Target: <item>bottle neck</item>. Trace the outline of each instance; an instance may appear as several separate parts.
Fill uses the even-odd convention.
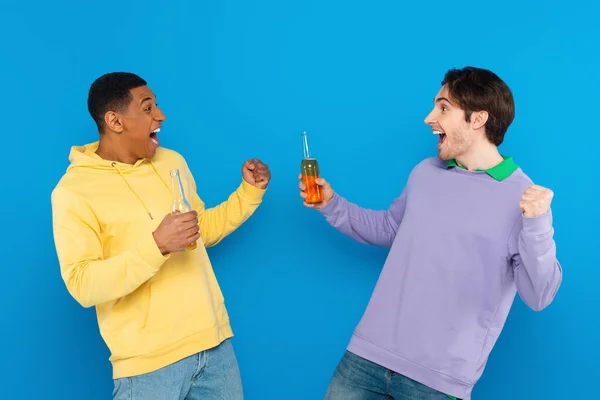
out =
[[[178,170],[175,170],[171,172],[171,176],[172,190],[174,199],[179,200],[183,200],[185,197],[182,182]]]
[[[191,205],[185,196],[185,192],[179,170],[176,169],[171,171],[171,176],[173,196],[172,213],[180,213],[189,211],[192,209]]]
[[[304,155],[303,155],[305,159],[311,158],[310,150],[309,149],[308,140],[307,136],[308,136],[307,132],[303,132],[302,136],[303,144],[303,151]]]

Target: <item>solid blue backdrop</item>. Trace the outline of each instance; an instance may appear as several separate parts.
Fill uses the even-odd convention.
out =
[[[184,1],[22,2],[4,0],[0,17],[2,48],[0,103],[3,117],[2,276],[0,287],[2,353],[0,399],[109,399],[113,386],[107,350],[99,335],[94,310],[81,308],[68,294],[61,279],[52,238],[50,192],[67,167],[70,146],[98,140],[86,107],[87,90],[94,79],[108,71],[132,71],[147,79],[168,119],[161,132],[161,144],[183,153],[195,174],[201,198],[210,206],[220,203],[239,185],[242,161],[255,156],[269,164],[274,177],[262,206],[244,226],[209,252],[230,311],[246,397],[250,400],[309,400],[322,398],[333,371],[365,307],[386,256],[385,250],[356,243],[330,228],[315,211],[303,208],[296,183],[302,153],[300,132],[307,129],[323,173],[339,193],[367,208],[385,208],[400,192],[411,168],[421,159],[435,154],[437,139],[423,122],[446,69],[470,65],[493,69],[512,87],[516,100],[516,118],[500,150],[514,157],[535,182],[554,190],[555,237],[565,277],[555,302],[540,314],[527,309],[518,297],[505,329],[474,392],[474,399],[592,399],[600,375],[596,362],[600,358],[597,287],[600,276],[597,252],[598,121],[598,4],[573,2],[554,8],[546,2],[505,1],[496,3],[431,1],[421,3],[324,1]]]

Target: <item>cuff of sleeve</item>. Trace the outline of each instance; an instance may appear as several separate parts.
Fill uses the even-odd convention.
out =
[[[243,198],[248,200],[253,203],[257,204],[261,202],[266,191],[266,189],[261,189],[249,183],[242,179],[242,183],[239,187],[239,193]]]
[[[165,261],[169,259],[170,255],[163,255],[160,251],[154,239],[152,232],[149,232],[138,245],[138,250],[141,257],[144,262],[149,266],[155,270],[158,271]]]
[[[332,198],[326,205],[319,209],[318,210],[322,215],[326,217],[330,216],[334,214],[338,211],[341,202],[341,198],[338,194],[334,192],[334,194]]]
[[[535,217],[527,217],[523,216],[522,219],[523,224],[522,231],[523,236],[542,236],[552,234],[553,230],[552,223],[552,213],[550,209],[548,212],[539,216]]]

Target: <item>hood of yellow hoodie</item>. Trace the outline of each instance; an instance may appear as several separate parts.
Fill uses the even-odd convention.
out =
[[[110,171],[114,173],[126,174],[145,162],[150,161],[146,159],[140,159],[134,164],[129,164],[102,159],[96,152],[100,142],[95,142],[80,146],[72,146],[69,156],[70,165],[68,166],[67,170],[71,170],[79,168],[88,168],[97,170]]]
[[[163,183],[168,190],[171,191],[170,185],[166,182],[158,171],[151,159],[141,159],[132,164],[102,159],[96,152],[100,142],[94,142],[85,145],[72,147],[69,156],[70,164],[67,169],[68,172],[82,173],[86,174],[91,172],[95,172],[103,174],[108,172],[120,175],[123,180],[131,192],[139,201],[140,205],[144,208],[151,219],[154,219],[149,210],[147,205],[140,195],[130,184],[129,179],[136,179],[132,175],[143,165],[150,166]]]

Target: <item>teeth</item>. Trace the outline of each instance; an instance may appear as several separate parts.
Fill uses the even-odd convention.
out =
[[[435,131],[434,129],[433,134],[439,135],[443,133],[440,131]]]
[[[160,128],[155,129],[157,130],[152,131],[152,133],[156,133],[160,132]]]
[[[156,139],[152,138],[151,140],[154,144],[158,146],[159,143],[158,142]]]

